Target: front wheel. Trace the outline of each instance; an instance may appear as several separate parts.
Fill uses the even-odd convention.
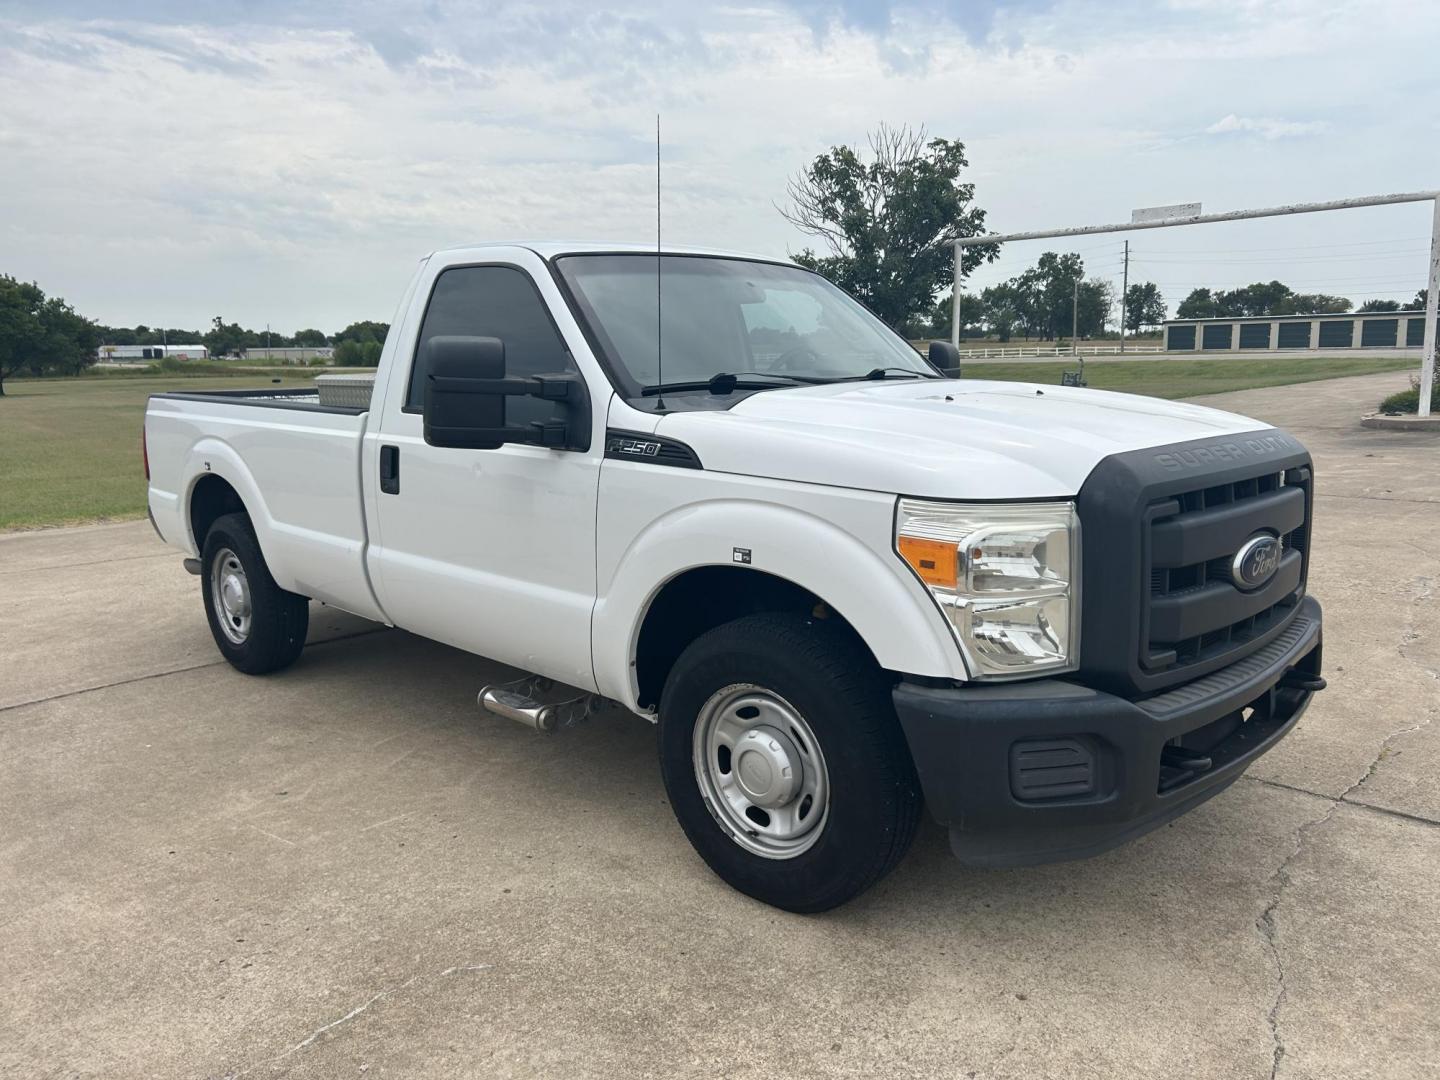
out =
[[[297,659],[305,644],[308,627],[308,599],[280,588],[271,575],[247,514],[237,513],[222,516],[213,523],[203,542],[201,580],[206,613],[215,643],[230,664],[246,674],[262,674],[286,668]]]
[[[815,620],[796,615],[762,614],[739,619],[703,634],[681,654],[667,681],[660,706],[660,753],[663,778],[676,816],[696,851],[723,880],[742,892],[777,907],[798,913],[833,909],[869,888],[901,860],[916,833],[922,802],[915,771],[891,704],[888,681],[850,630],[834,620]]]

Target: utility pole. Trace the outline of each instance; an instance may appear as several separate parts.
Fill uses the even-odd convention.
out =
[[[1127,316],[1128,271],[1129,253],[1129,243],[1128,238],[1124,243],[1124,266],[1122,278],[1122,295],[1119,350],[1122,355],[1125,350],[1125,336]]]
[[[1079,277],[1075,278],[1072,300],[1072,352],[1078,356],[1078,289],[1080,281]]]

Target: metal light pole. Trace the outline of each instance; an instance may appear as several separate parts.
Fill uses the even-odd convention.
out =
[[[951,336],[952,344],[958,349],[960,344],[961,308],[961,284],[962,274],[960,249],[956,247],[955,252],[953,275],[952,314],[952,332]]]
[[[1335,210],[1415,202],[1430,202],[1433,207],[1432,238],[1428,279],[1423,356],[1420,377],[1419,416],[1430,416],[1430,398],[1434,387],[1436,351],[1436,322],[1440,315],[1440,189],[1287,205],[1262,209],[1233,211],[1107,224],[1002,234],[991,234],[958,239],[953,242],[956,286],[954,340],[958,343],[959,296],[958,291],[962,253],[965,247],[1014,241],[1121,232],[1320,212]]]
[[[1434,203],[1430,257],[1425,315],[1424,343],[1417,415],[1423,417],[1429,416],[1434,383],[1436,356],[1437,318],[1440,314],[1440,195],[1436,196]]]

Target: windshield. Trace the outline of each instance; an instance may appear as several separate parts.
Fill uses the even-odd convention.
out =
[[[841,290],[817,275],[795,267],[733,259],[682,255],[608,254],[566,256],[556,264],[613,371],[627,384],[622,389],[631,397],[661,382],[657,361],[657,261],[660,273],[664,384],[705,382],[722,373],[739,374],[741,384],[764,379],[814,381],[864,377],[885,368],[892,377],[933,376],[935,372],[912,347]]]

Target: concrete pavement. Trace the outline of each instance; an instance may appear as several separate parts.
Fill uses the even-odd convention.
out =
[[[1326,604],[1326,690],[1289,738],[1229,791],[1151,836],[1084,863],[1002,871],[968,871],[949,858],[942,831],[928,825],[900,870],[859,901],[821,918],[781,914],[728,890],[693,855],[666,807],[650,725],[613,712],[561,737],[545,738],[475,712],[474,691],[500,669],[481,659],[315,607],[310,648],[292,671],[257,681],[224,666],[207,634],[196,583],[142,523],[0,537],[0,881],[0,1075],[20,1077],[676,1076],[1213,1077],[1429,1077],[1440,1071],[1440,779],[1439,436],[1361,431],[1357,416],[1406,378],[1398,373],[1200,399],[1282,424],[1307,442],[1318,462],[1312,591]]]

